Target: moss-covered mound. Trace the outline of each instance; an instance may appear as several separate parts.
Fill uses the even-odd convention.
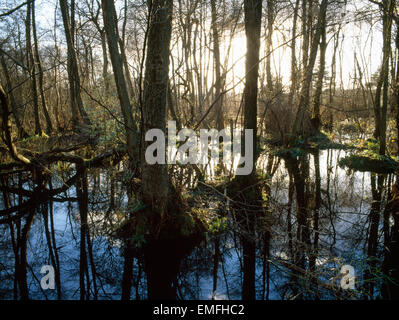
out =
[[[399,163],[393,159],[387,156],[383,156],[375,155],[372,156],[368,155],[361,155],[353,154],[344,158],[340,159],[339,164],[340,168],[346,167],[353,170],[363,172],[372,172],[380,174],[384,174],[395,173],[399,168]]]
[[[282,158],[296,158],[307,154],[316,152],[320,150],[335,149],[344,150],[353,149],[354,147],[332,141],[325,133],[319,132],[318,134],[310,137],[305,140],[299,137],[294,144],[289,147],[280,147],[275,151],[275,155]]]
[[[199,241],[203,240],[208,227],[206,221],[205,213],[200,210],[196,210],[189,205],[189,195],[178,189],[170,182],[167,209],[162,213],[155,210],[150,210],[144,203],[138,200],[135,204],[129,211],[129,217],[122,222],[116,229],[114,237],[126,240],[130,238],[131,242],[135,244],[135,246],[140,247],[148,241],[161,240],[161,241],[175,239],[180,241],[191,238],[196,239]]]
[[[305,149],[322,150],[330,149],[334,149],[345,150],[354,148],[355,147],[344,144],[338,143],[331,140],[325,133],[321,132],[317,133],[319,134],[309,137],[307,140],[304,144]]]

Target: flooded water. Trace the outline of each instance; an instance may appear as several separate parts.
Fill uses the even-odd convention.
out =
[[[365,295],[364,278],[370,266],[367,262],[370,225],[370,214],[375,196],[372,187],[378,177],[370,173],[353,172],[338,166],[338,160],[347,155],[347,150],[323,150],[317,155],[309,154],[288,164],[288,160],[275,157],[260,157],[258,165],[266,172],[268,167],[274,172],[265,178],[270,185],[267,214],[270,221],[270,247],[267,255],[264,239],[260,234],[256,241],[256,287],[257,299],[314,299],[316,291],[319,299],[335,299],[341,295],[339,273],[343,265],[353,266],[356,278],[356,289],[351,291],[349,299],[362,299]],[[223,214],[226,226],[222,231],[207,234],[207,239],[181,262],[177,283],[178,299],[240,299],[243,277],[243,259],[237,223],[229,206],[229,198],[212,191],[205,180],[200,189],[210,196],[206,200],[210,213],[214,215]],[[127,199],[121,180],[121,173],[114,169],[104,170],[96,169],[88,172],[89,188],[88,221],[92,250],[88,272],[90,299],[120,299],[124,260],[121,241],[114,237],[114,232],[119,222],[123,220]],[[48,210],[50,219],[49,225],[54,229],[54,240],[60,274],[61,294],[62,299],[79,299],[80,227],[76,188],[72,187],[52,201],[42,206],[39,211]],[[30,297],[36,299],[57,299],[57,290],[41,290],[40,283],[42,265],[51,265],[43,213],[36,213],[28,236],[27,249],[27,278]],[[4,224],[0,226],[0,299],[14,299],[14,268],[15,262],[10,225]],[[297,210],[299,206],[295,188],[303,188],[306,198],[307,219],[310,238],[307,257],[301,266],[296,258],[302,249]],[[133,270],[132,299],[146,299],[146,277],[140,261],[134,258]],[[372,277],[375,289],[372,294],[378,296],[381,285],[381,266],[383,258],[383,219],[379,218],[378,227],[377,267],[373,270]],[[380,215],[385,205],[392,177],[385,175],[382,185]],[[300,166],[303,179],[294,183],[290,166]],[[214,247],[218,247],[217,279],[215,279]],[[53,189],[62,185],[60,177],[53,177]],[[314,256],[315,267],[310,266],[310,256]],[[11,195],[11,204],[16,204],[19,200]],[[21,226],[13,224],[14,232]],[[110,199],[111,187],[114,196]]]

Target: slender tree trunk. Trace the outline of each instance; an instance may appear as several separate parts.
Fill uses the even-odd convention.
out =
[[[323,83],[325,72],[326,48],[327,50],[326,21],[326,16],[324,15],[322,19],[322,26],[320,48],[319,69],[315,95],[314,100],[312,121],[313,129],[315,133],[319,132],[321,125],[320,108],[323,90]]]
[[[22,122],[20,118],[20,114],[18,110],[17,104],[15,99],[14,94],[11,90],[12,89],[12,85],[8,70],[8,68],[3,55],[1,55],[0,59],[6,83],[6,87],[8,92],[9,92],[9,97],[11,108],[11,110],[14,116],[16,125],[18,129],[18,134],[19,138],[24,138],[28,136],[28,135],[23,127]]]
[[[369,216],[369,236],[367,240],[368,246],[367,244],[368,268],[365,272],[365,280],[368,281],[365,286],[369,297],[372,301],[374,298],[374,291],[375,285],[372,280],[373,276],[371,276],[375,273],[378,241],[378,237],[380,217],[382,195],[382,191],[384,182],[384,178],[381,174],[376,177],[375,173],[371,173],[371,180],[372,196],[373,200]]]
[[[291,139],[291,143],[295,142],[296,137],[301,136],[305,137],[309,135],[306,125],[310,125],[306,122],[309,121],[309,112],[310,90],[312,83],[314,66],[316,59],[321,35],[328,5],[328,0],[322,0],[320,6],[317,24],[315,33],[313,37],[312,42],[310,54],[308,58],[304,52],[304,58],[307,62],[305,69],[305,75],[301,91],[298,109],[293,126],[293,129]],[[309,35],[303,35],[307,37]]]
[[[315,175],[315,205],[313,215],[313,228],[314,232],[313,247],[309,260],[310,271],[315,273],[316,267],[316,259],[318,258],[319,246],[319,226],[321,202],[321,186],[320,163],[320,155],[318,150],[314,155]],[[313,283],[315,294],[315,299],[319,299],[318,289],[316,280]]]
[[[68,8],[68,0],[59,0],[62,16],[67,44],[67,66],[68,76],[70,91],[70,102],[72,114],[72,121],[75,128],[78,124],[79,126],[80,118],[83,118],[84,123],[88,125],[90,124],[89,118],[83,107],[83,103],[81,97],[81,87],[80,83],[79,70],[76,53],[75,47],[74,34],[75,27],[74,14],[74,1],[71,2],[71,17],[70,19]]]
[[[384,244],[384,257],[383,270],[386,276],[390,278],[391,281],[384,281],[382,288],[382,295],[383,299],[388,300],[399,300],[399,228],[398,199],[398,195],[397,191],[398,187],[398,178],[395,184],[394,184],[392,189],[393,193],[393,198],[387,205],[385,209],[384,216],[392,217],[394,222],[389,231],[389,237],[387,245]]]
[[[133,249],[129,241],[126,241],[125,245],[124,254],[123,253],[124,259],[124,267],[123,271],[122,288],[122,293],[121,300],[125,301],[130,300],[131,294],[131,290],[133,275],[133,262],[134,260]]]
[[[389,0],[383,0],[381,6],[383,21],[383,59],[380,74],[378,79],[375,93],[374,110],[375,128],[374,137],[379,140],[380,145],[379,150],[379,155],[385,155],[386,151],[387,108],[388,104],[389,66],[391,51],[391,35],[393,16],[394,5],[395,1]],[[381,97],[382,99],[382,106],[381,103]]]
[[[302,0],[302,15],[301,19],[302,35],[303,39],[302,44],[302,66],[303,70],[302,74],[304,79],[306,76],[306,66],[308,65],[309,51],[309,38],[310,30],[308,30],[308,25],[307,21],[308,13],[307,15],[308,7],[308,1],[310,0]]]
[[[329,86],[329,105],[332,106],[334,100],[334,96],[336,92],[336,59],[337,51],[339,43],[339,37],[341,29],[340,25],[338,30],[334,35],[333,42],[334,40],[334,46],[332,58],[331,63],[331,76]],[[329,120],[328,127],[331,133],[333,130],[333,112],[330,107],[328,111],[329,116]]]
[[[295,264],[305,270],[306,254],[310,252],[310,232],[308,222],[309,213],[308,210],[308,196],[306,190],[306,185],[309,173],[309,160],[305,157],[301,157],[299,160],[290,158],[286,161],[289,171],[293,178],[293,182],[295,186],[297,208],[296,212],[298,228],[297,229],[297,252],[295,256]]]
[[[221,71],[220,54],[219,40],[218,23],[218,18],[216,6],[216,0],[211,0],[211,9],[212,23],[213,45],[214,60],[215,80],[215,97],[219,97],[221,93],[222,89]],[[222,98],[219,98],[217,104],[215,107],[216,117],[216,125],[218,130],[222,130],[224,126],[223,111],[223,103]]]
[[[102,5],[104,20],[105,30],[107,37],[108,46],[110,54],[118,96],[124,121],[128,149],[128,153],[131,161],[137,162],[138,160],[137,144],[138,146],[137,128],[136,123],[133,121],[132,110],[129,98],[128,90],[125,79],[122,60],[118,45],[118,38],[119,40],[117,25],[115,24],[116,20],[116,16],[115,7],[113,1],[107,0],[102,0]]]
[[[271,58],[272,48],[273,26],[275,17],[275,0],[268,0],[267,3],[267,23],[266,46],[266,70],[267,86],[269,93],[273,92],[273,82],[271,70]]]
[[[108,77],[109,77],[108,69],[109,65],[107,51],[107,47],[106,43],[107,39],[106,38],[106,34],[105,30],[102,29],[100,33],[102,50],[103,54],[103,72],[102,72],[105,88],[106,92],[109,92],[109,86],[110,86]]]
[[[213,242],[214,243],[214,247],[213,266],[213,285],[212,296],[212,300],[216,299],[218,280],[218,274],[220,259],[220,235],[215,235],[215,238]]]
[[[53,245],[49,227],[49,208],[48,204],[44,204],[43,206],[42,204],[42,213],[45,232],[46,239],[49,253],[50,260],[55,272],[55,281],[57,293],[57,298],[61,300],[61,284],[59,276],[58,266],[55,257],[55,252],[56,248],[53,247]]]
[[[54,250],[55,266],[54,264],[55,272],[55,280],[57,288],[57,299],[61,300],[62,296],[61,277],[60,268],[60,264],[57,246],[56,243],[55,235],[54,218],[54,212],[53,201],[50,201],[50,213],[49,217],[50,225],[50,232],[53,250]],[[49,189],[52,190],[52,182],[50,177],[49,184]]]
[[[379,138],[380,142],[380,149],[379,151],[380,155],[385,155],[386,151],[386,141],[387,119],[388,100],[389,80],[389,64],[391,53],[391,38],[394,7],[395,7],[395,1],[391,0],[384,0],[383,3],[384,10],[383,21],[383,36],[384,40],[383,53],[383,63],[382,72],[383,82],[382,105],[381,113],[380,136]]]
[[[33,54],[32,50],[31,35],[31,25],[32,7],[32,3],[28,2],[27,6],[26,25],[26,45],[28,61],[28,66],[30,78],[31,91],[33,96],[33,100],[35,128],[35,134],[40,135],[42,134],[41,124],[40,124],[38,96],[37,87],[36,68]]]
[[[291,66],[290,75],[291,83],[288,104],[290,108],[294,109],[294,105],[295,93],[297,89],[297,76],[298,72],[296,52],[296,44],[297,30],[298,12],[299,8],[300,0],[296,0],[296,3],[294,8],[294,12],[292,32],[291,53]],[[286,144],[290,141],[284,141],[284,144]]]
[[[38,86],[40,94],[41,99],[41,103],[43,111],[46,121],[46,133],[50,135],[53,129],[49,113],[47,108],[44,91],[43,86],[43,71],[40,58],[38,45],[38,41],[36,27],[35,6],[35,2],[32,2],[31,15],[32,13],[32,28],[34,43],[34,48],[33,46],[34,54],[34,63],[37,68],[38,76]]]
[[[25,224],[21,231],[22,231],[21,236],[19,243],[20,257],[20,263],[18,267],[18,272],[15,274],[18,280],[20,295],[20,300],[29,300],[29,292],[27,278],[27,246],[29,233],[33,222],[34,212],[33,209],[27,217],[25,221]]]
[[[13,252],[14,256],[14,278],[13,295],[13,299],[16,300],[18,299],[18,281],[17,272],[19,264],[19,259],[17,241],[16,236],[18,237],[19,239],[19,234],[16,235],[14,227],[13,222],[9,223],[10,238]],[[3,197],[3,202],[5,210],[6,209],[10,208],[12,206],[9,192],[5,191],[5,189],[3,189],[2,193]],[[2,188],[7,188],[8,186],[9,178],[6,178],[6,176],[1,176],[0,179],[1,186]]]
[[[396,62],[397,60],[396,66],[396,70],[395,81],[394,90],[396,101],[396,113],[395,111],[396,120],[397,138],[396,136],[397,144],[397,153],[399,156],[399,19],[395,19],[396,25],[396,36],[395,40],[396,50]]]
[[[90,294],[90,289],[89,285],[90,281],[88,274],[88,264],[87,255],[86,242],[88,231],[88,195],[87,176],[87,172],[85,168],[79,168],[77,173],[81,175],[76,185],[76,190],[78,199],[80,218],[80,284],[80,300],[89,300]]]

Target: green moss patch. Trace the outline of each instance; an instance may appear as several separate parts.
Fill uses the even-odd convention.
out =
[[[383,156],[375,155],[372,156],[368,155],[361,155],[353,154],[344,158],[340,159],[339,164],[340,168],[346,167],[353,170],[363,172],[372,172],[380,174],[384,174],[395,173],[399,168],[399,163],[393,159],[387,156]]]
[[[333,142],[325,133],[321,132],[316,135],[310,137],[305,140],[300,137],[296,140],[295,144],[288,148],[286,147],[281,147],[275,150],[275,155],[282,158],[295,158],[303,156],[307,154],[316,152],[320,150],[334,149],[341,150],[355,149],[353,148],[355,147],[335,142]]]

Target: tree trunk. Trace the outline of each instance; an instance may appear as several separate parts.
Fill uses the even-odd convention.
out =
[[[216,4],[216,0],[211,0],[211,9],[212,23],[213,45],[214,60],[215,80],[215,97],[219,97],[221,93],[222,89],[221,71],[220,54],[219,39],[218,26]],[[216,126],[218,130],[222,130],[224,126],[223,111],[223,101],[222,96],[217,102],[215,107],[216,117]]]
[[[9,98],[11,106],[11,110],[14,116],[15,121],[18,131],[18,135],[20,139],[27,137],[28,135],[23,127],[19,112],[18,111],[17,105],[13,92],[11,91],[12,87],[12,85],[7,66],[3,55],[1,55],[0,59],[6,83],[6,87],[8,92],[9,92]]]
[[[144,84],[143,107],[143,137],[149,129],[158,129],[166,133],[166,100],[168,83],[170,43],[171,37],[173,0],[154,0],[149,2],[150,21],[148,36]],[[149,300],[162,298],[175,299],[177,294],[171,289],[173,277],[176,276],[175,261],[160,260],[164,255],[162,251],[162,240],[157,240],[162,223],[166,217],[169,182],[167,164],[159,164],[149,165],[144,158],[145,151],[152,142],[142,141],[142,198],[147,207],[146,214],[155,216],[154,221],[149,222],[151,242],[145,250],[144,259],[144,267],[147,274]]]
[[[168,82],[169,58],[169,48],[171,36],[171,30],[172,0],[155,0],[150,4],[151,16],[151,24],[148,33],[147,54],[144,83],[143,110],[143,127],[142,129],[144,134],[151,129],[159,129],[165,133],[166,131],[166,98]],[[145,151],[152,142],[143,141],[142,164],[142,186],[144,202],[157,211],[162,214],[166,208],[168,189],[168,177],[167,166],[164,164],[149,165],[144,158]]]
[[[40,123],[38,98],[37,87],[36,70],[34,58],[32,50],[31,35],[31,23],[32,7],[32,3],[28,1],[27,8],[27,12],[25,24],[26,26],[26,45],[28,61],[28,66],[30,79],[31,91],[33,96],[33,100],[35,128],[35,134],[40,135],[42,134],[41,124]]]
[[[289,96],[288,101],[288,106],[294,110],[294,107],[295,93],[297,89],[297,81],[298,83],[297,76],[298,72],[296,52],[296,44],[297,30],[298,12],[300,1],[301,0],[296,0],[296,3],[294,9],[294,14],[292,31],[291,54],[291,66],[290,75],[291,83]],[[288,143],[290,141],[284,141],[284,144]]]
[[[60,6],[64,27],[65,34],[67,43],[67,66],[68,76],[70,91],[70,103],[71,107],[72,117],[73,126],[76,127],[79,123],[81,118],[83,118],[84,123],[88,125],[90,124],[89,118],[83,107],[83,103],[81,97],[81,88],[80,81],[78,64],[76,54],[74,42],[74,37],[75,23],[74,18],[70,19],[68,9],[68,4],[67,0],[60,0]],[[71,5],[71,16],[74,17],[73,11],[74,5]]]
[[[107,37],[108,46],[110,53],[111,61],[120,104],[124,122],[129,159],[129,169],[134,177],[138,166],[139,155],[138,148],[138,132],[136,124],[133,119],[127,84],[123,69],[123,64],[121,55],[119,51],[118,42],[119,36],[116,21],[116,13],[114,3],[112,0],[102,0],[102,7],[104,19],[105,32]],[[132,277],[133,255],[129,237],[125,242],[124,263],[124,268],[122,286],[122,300],[130,300]],[[129,186],[128,197],[129,206],[131,206],[134,198],[132,194],[132,190]]]
[[[267,3],[267,23],[266,46],[266,72],[267,86],[269,93],[273,93],[273,83],[271,69],[271,61],[272,45],[273,27],[275,12],[275,5],[274,0],[268,0]]]
[[[256,175],[257,139],[257,106],[258,84],[259,58],[262,5],[262,2],[258,0],[244,0],[245,27],[247,43],[246,64],[246,78],[244,92],[244,129],[253,129],[253,172],[248,176],[241,176],[241,184],[243,189],[251,186]],[[255,300],[256,296],[255,291],[255,273],[256,251],[254,238],[255,234],[255,213],[244,209],[247,220],[246,234],[242,235],[244,279],[243,277],[242,299],[247,300]],[[259,193],[250,189],[245,197],[250,201],[256,201]]]
[[[53,129],[49,113],[47,107],[45,99],[44,91],[43,86],[43,71],[40,59],[38,44],[37,33],[36,29],[35,6],[35,2],[32,2],[31,15],[32,13],[32,27],[34,43],[34,62],[37,68],[38,76],[38,86],[41,98],[41,102],[43,111],[46,121],[46,133],[50,135]]]
[[[318,77],[316,86],[316,90],[314,100],[313,110],[312,123],[314,133],[320,132],[321,123],[320,108],[322,96],[323,88],[323,83],[325,71],[326,49],[327,49],[326,28],[326,17],[324,14],[323,18],[322,23],[321,29],[322,28],[321,34],[319,66]]]
[[[387,119],[388,98],[389,80],[389,64],[391,53],[391,35],[392,29],[393,13],[395,5],[395,1],[391,0],[384,0],[383,3],[384,10],[383,21],[383,36],[384,40],[383,53],[383,65],[382,69],[383,87],[381,116],[380,131],[379,130],[380,135],[379,140],[380,140],[380,144],[379,155],[385,155],[386,151],[386,141]]]
[[[367,240],[367,258],[368,269],[366,269],[364,278],[367,282],[365,284],[367,294],[372,301],[374,297],[374,289],[375,285],[373,282],[373,276],[376,271],[375,269],[377,264],[376,262],[378,246],[378,238],[380,217],[382,194],[384,179],[383,175],[378,175],[376,180],[375,173],[371,173],[371,178],[372,200],[371,208],[369,216],[369,236]]]
[[[119,51],[118,42],[119,37],[116,23],[116,14],[114,2],[110,0],[102,0],[102,5],[104,20],[105,31],[107,36],[108,47],[110,52],[111,61],[120,104],[124,122],[129,156],[132,161],[137,162],[138,158],[137,145],[138,141],[137,134],[137,128],[136,124],[133,120],[132,111],[127,86],[125,79],[121,55]]]
[[[78,200],[80,219],[80,285],[80,300],[89,300],[90,293],[90,289],[89,285],[90,281],[88,271],[88,262],[87,257],[86,242],[88,231],[88,193],[87,176],[87,172],[85,168],[79,168],[77,174],[80,174],[79,180],[76,184],[76,191]]]
[[[317,24],[315,33],[313,37],[312,42],[310,54],[308,58],[305,54],[304,60],[306,60],[308,64],[304,65],[305,71],[305,75],[301,91],[298,109],[293,126],[293,129],[291,137],[291,143],[294,143],[296,138],[299,136],[307,137],[310,133],[306,126],[309,125],[308,121],[310,120],[309,113],[310,90],[312,83],[313,75],[313,71],[316,59],[321,35],[323,27],[323,22],[325,19],[328,4],[328,0],[322,0],[320,6]],[[303,35],[307,37],[309,35]]]

